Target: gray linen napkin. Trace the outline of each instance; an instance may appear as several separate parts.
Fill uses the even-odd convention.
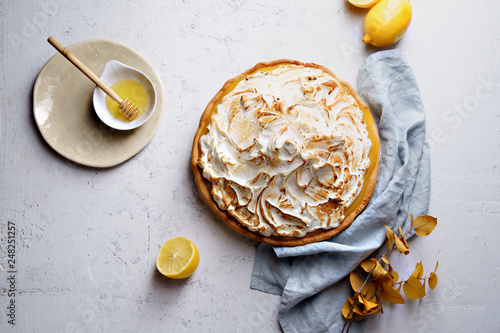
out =
[[[400,50],[389,50],[375,53],[369,56],[359,69],[357,91],[370,108],[377,122],[381,144],[381,157],[377,183],[370,202],[349,228],[327,241],[291,248],[277,247],[261,244],[258,249],[252,274],[251,288],[270,293],[282,295],[279,311],[279,321],[284,332],[340,332],[344,322],[341,316],[341,309],[345,301],[352,293],[346,276],[358,266],[360,262],[380,247],[386,239],[385,224],[395,230],[402,225],[405,232],[410,229],[409,216],[411,212],[415,217],[426,214],[428,207],[430,184],[429,148],[425,138],[425,112],[414,75]],[[359,324],[352,324],[350,332],[363,330],[363,321]]]

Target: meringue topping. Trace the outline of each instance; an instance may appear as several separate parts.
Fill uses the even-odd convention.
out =
[[[268,71],[260,71],[246,76],[223,98],[212,115],[207,132],[200,140],[201,156],[198,161],[204,177],[212,183],[212,197],[220,209],[225,211],[243,226],[266,237],[273,236],[301,237],[314,230],[335,228],[343,221],[345,210],[354,200],[361,190],[365,173],[371,163],[368,156],[372,145],[363,118],[363,113],[356,100],[338,80],[321,69],[297,65],[282,65]]]

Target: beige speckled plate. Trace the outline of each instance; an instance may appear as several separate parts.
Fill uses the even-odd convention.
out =
[[[33,97],[34,118],[43,137],[50,146],[60,154],[70,160],[83,165],[94,167],[109,167],[117,165],[131,158],[145,147],[153,137],[158,129],[163,111],[164,98],[162,85],[159,77],[152,65],[141,55],[129,47],[116,41],[107,39],[93,39],[66,47],[93,71],[99,76],[108,61],[114,59],[144,72],[151,80],[155,86],[157,93],[157,103],[153,115],[145,124],[134,130],[122,131],[112,129],[101,122],[94,112],[92,101],[93,92],[95,85],[90,80],[59,53],[55,54],[45,65],[40,72],[35,82]]]

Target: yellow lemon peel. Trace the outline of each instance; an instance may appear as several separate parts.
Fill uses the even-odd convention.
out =
[[[392,44],[396,42],[401,38],[408,28],[410,24],[412,15],[412,7],[409,0],[381,0],[370,9],[365,18],[363,27],[365,35],[362,41],[378,47],[384,47]]]

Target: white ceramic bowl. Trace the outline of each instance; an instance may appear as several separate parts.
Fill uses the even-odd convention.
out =
[[[130,130],[138,127],[145,123],[151,116],[155,110],[156,102],[156,91],[154,86],[150,79],[145,74],[138,70],[115,60],[107,62],[100,77],[108,86],[111,86],[118,81],[126,79],[132,79],[141,83],[149,94],[149,104],[148,106],[141,115],[131,121],[125,121],[117,119],[110,114],[106,106],[105,100],[107,95],[100,88],[96,87],[93,96],[93,100],[94,108],[99,118],[107,125],[115,129],[122,130]]]

